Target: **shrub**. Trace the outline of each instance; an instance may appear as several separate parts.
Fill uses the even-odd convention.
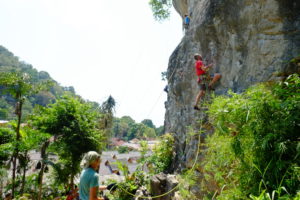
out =
[[[162,172],[166,172],[169,168],[171,164],[173,158],[174,142],[174,137],[170,134],[166,134],[162,136],[161,135],[159,143],[156,145],[155,146],[153,150],[153,154],[149,157],[147,159],[148,167],[151,172],[156,174]]]
[[[131,150],[126,146],[119,146],[117,149],[117,150],[119,154],[126,153],[127,153]]]
[[[295,195],[300,186],[299,160],[300,146],[299,140],[300,112],[300,80],[299,75],[295,74],[290,76],[284,82],[269,84],[262,84],[256,85],[250,88],[242,94],[236,94],[229,91],[229,96],[220,96],[215,98],[210,108],[209,113],[210,121],[216,128],[215,133],[207,139],[206,159],[204,164],[205,176],[205,181],[215,181],[219,187],[219,193],[224,189],[217,199],[246,199],[250,194],[259,195],[264,191],[270,194],[275,190],[277,197],[286,194]],[[286,191],[282,190],[278,192],[283,186]]]
[[[167,19],[170,17],[170,8],[172,7],[172,3],[171,0],[150,0],[149,3],[150,6],[152,10],[155,20],[160,21]]]

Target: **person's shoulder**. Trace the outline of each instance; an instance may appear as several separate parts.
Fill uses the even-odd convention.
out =
[[[196,64],[202,64],[204,63],[200,60],[198,60],[197,59]]]
[[[92,169],[90,172],[90,174],[94,177],[95,177],[99,178],[99,174],[94,170]]]
[[[89,168],[87,168],[83,170],[82,174],[93,175],[95,174],[93,173],[96,173],[93,169]]]

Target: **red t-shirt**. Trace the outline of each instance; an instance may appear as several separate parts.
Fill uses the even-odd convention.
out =
[[[204,66],[202,61],[201,60],[197,60],[195,63],[195,67],[197,76],[199,76],[205,73],[205,71],[201,68]]]

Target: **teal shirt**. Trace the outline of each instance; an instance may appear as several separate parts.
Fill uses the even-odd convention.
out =
[[[97,187],[99,187],[99,176],[95,170],[91,168],[87,168],[83,170],[80,177],[79,190],[79,194],[80,200],[89,200],[89,196],[90,188]]]

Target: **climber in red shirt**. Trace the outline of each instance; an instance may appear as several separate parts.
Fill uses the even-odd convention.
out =
[[[196,74],[198,77],[198,81],[197,79],[198,84],[200,87],[200,92],[198,93],[194,107],[195,110],[200,110],[200,107],[199,109],[198,104],[202,96],[203,97],[205,94],[206,88],[206,84],[208,84],[208,89],[213,90],[212,86],[221,78],[221,74],[217,73],[213,74],[215,75],[210,75],[209,76],[208,71],[212,66],[212,64],[205,66],[203,63],[202,56],[199,54],[195,54],[194,57],[195,61],[196,60],[195,64]]]

